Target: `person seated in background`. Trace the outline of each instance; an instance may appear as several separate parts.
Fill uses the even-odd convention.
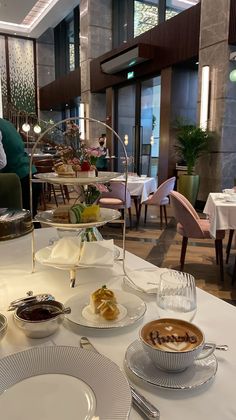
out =
[[[10,121],[0,118],[0,133],[1,137],[2,151],[0,146],[0,157],[3,156],[2,152],[4,152],[6,161],[4,166],[0,166],[0,172],[9,173],[15,173],[19,176],[21,184],[22,192],[22,196],[23,208],[30,210],[30,184],[29,180],[30,164],[30,159],[27,153],[26,154],[24,143],[21,136],[17,131],[15,127]],[[41,190],[41,185],[38,183],[32,183],[33,203],[33,217],[37,212],[38,202]],[[32,174],[36,173],[36,168],[32,165]]]
[[[6,156],[3,146],[2,141],[2,135],[0,131],[0,170],[4,168],[5,167],[7,163]]]
[[[107,153],[106,142],[106,138],[105,134],[101,134],[103,135],[99,138],[99,145],[98,150],[102,153],[100,157],[99,156],[96,162],[96,167],[98,171],[107,171],[107,157],[106,159]]]

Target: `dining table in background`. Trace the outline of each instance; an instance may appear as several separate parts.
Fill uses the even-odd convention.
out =
[[[210,223],[210,232],[213,238],[215,239],[217,230],[232,230],[236,229],[236,197],[236,193],[233,193],[233,197],[235,195],[232,199],[232,194],[225,193],[209,193],[203,212],[207,215]]]
[[[11,241],[0,242],[1,267],[0,276],[0,310],[8,319],[8,330],[6,335],[0,343],[0,358],[21,351],[38,346],[79,346],[81,336],[87,336],[99,352],[113,361],[125,372],[136,388],[160,410],[162,420],[181,420],[185,419],[194,420],[235,420],[236,416],[235,389],[236,365],[236,334],[235,336],[236,311],[235,307],[197,288],[197,312],[194,322],[204,331],[207,341],[222,344],[228,344],[229,348],[227,352],[215,352],[218,362],[218,370],[215,377],[199,388],[187,390],[183,389],[173,390],[158,387],[139,378],[124,368],[124,361],[127,348],[139,337],[139,331],[142,325],[158,317],[156,302],[156,296],[137,291],[123,283],[123,277],[122,262],[116,262],[113,267],[99,268],[89,268],[78,270],[76,286],[73,290],[69,286],[69,277],[68,272],[54,268],[43,266],[37,263],[35,272],[31,274],[31,234]],[[6,311],[10,302],[25,295],[31,289],[35,294],[42,293],[50,293],[58,300],[64,303],[73,296],[85,293],[89,294],[105,283],[110,288],[124,291],[139,296],[147,304],[147,310],[143,318],[135,323],[121,328],[99,329],[73,324],[66,319],[56,333],[48,337],[39,339],[27,338],[14,324],[12,312]],[[50,240],[58,235],[55,228],[43,228],[35,231],[35,239],[36,249],[48,246]],[[153,265],[127,251],[125,263],[129,270],[138,270],[157,269]],[[132,407],[129,420],[139,420],[145,418]],[[174,377],[178,383],[178,373],[174,373]]]
[[[140,204],[147,200],[150,194],[155,192],[157,188],[157,182],[156,178],[152,177],[128,175],[127,183],[127,187],[130,193],[131,197],[134,201],[135,208],[136,212],[136,217],[137,221],[136,226],[138,226],[140,217]],[[123,176],[113,179],[113,181],[117,181],[124,180],[124,176]]]

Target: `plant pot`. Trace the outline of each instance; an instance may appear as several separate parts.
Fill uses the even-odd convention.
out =
[[[179,192],[187,198],[194,207],[195,205],[199,189],[199,185],[200,181],[199,175],[191,175],[183,174],[179,176],[178,188],[178,192]]]

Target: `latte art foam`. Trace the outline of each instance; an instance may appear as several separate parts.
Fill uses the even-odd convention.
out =
[[[149,327],[145,332],[145,336],[143,333],[143,337],[148,344],[157,349],[165,351],[174,351],[172,352],[181,351],[189,351],[193,349],[199,345],[202,341],[202,337],[198,329],[190,329],[189,326],[190,324],[182,321],[170,322],[163,322],[162,323],[160,319],[159,322],[153,323]]]
[[[191,347],[191,344],[196,344],[198,340],[197,341],[197,337],[193,335],[189,335],[188,332],[181,336],[176,334],[170,335],[160,335],[159,331],[151,331],[150,335],[147,340],[149,343],[158,347],[161,347],[167,350],[171,350],[175,351],[182,350],[186,350],[195,347],[195,345]],[[182,344],[180,347],[180,343]]]

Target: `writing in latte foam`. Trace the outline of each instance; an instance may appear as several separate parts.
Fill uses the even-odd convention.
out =
[[[179,343],[183,342],[187,343],[191,343],[193,344],[197,342],[197,337],[194,335],[189,335],[187,331],[184,335],[161,335],[158,333],[160,332],[155,330],[150,332],[149,338],[153,345],[159,344],[160,345],[166,343]]]

